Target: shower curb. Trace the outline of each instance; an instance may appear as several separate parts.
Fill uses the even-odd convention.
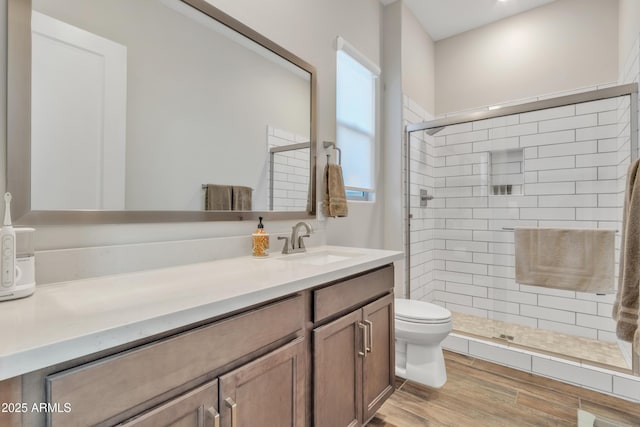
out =
[[[568,360],[553,356],[471,337],[455,333],[451,333],[442,343],[443,348],[450,351],[495,363],[522,371],[603,393],[635,403],[640,403],[640,377],[576,361]]]

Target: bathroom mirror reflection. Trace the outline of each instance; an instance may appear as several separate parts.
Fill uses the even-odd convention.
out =
[[[9,139],[9,189],[19,199],[16,204],[17,215],[29,213],[33,222],[47,222],[47,218],[75,217],[92,222],[145,221],[142,212],[154,212],[146,220],[180,220],[174,215],[180,212],[182,220],[203,220],[253,218],[257,213],[271,210],[297,212],[300,218],[312,213],[314,202],[310,184],[313,158],[313,67],[201,0],[32,0],[30,35],[31,56],[30,103],[23,100],[14,104],[30,104],[30,150]],[[216,198],[218,189],[245,189],[251,200],[238,206],[251,214],[234,213],[237,203],[207,205],[207,196]],[[291,149],[288,164],[274,172],[273,147],[306,145],[306,149]],[[9,66],[26,63],[24,58],[13,58],[10,51]],[[16,1],[11,1],[9,14],[15,14]],[[9,109],[18,99],[9,97]],[[134,217],[124,212],[138,212]]]

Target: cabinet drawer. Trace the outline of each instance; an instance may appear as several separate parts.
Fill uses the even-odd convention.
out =
[[[304,299],[299,295],[257,309],[154,343],[47,377],[47,398],[49,402],[69,402],[73,408],[70,413],[49,413],[48,424],[53,426],[94,425],[114,417],[194,379],[201,377],[238,359],[290,335],[301,329],[304,324]]]
[[[380,269],[361,275],[315,291],[313,292],[314,308],[314,322],[318,322],[331,316],[371,300],[390,291],[394,286],[394,273],[393,266],[389,265]]]

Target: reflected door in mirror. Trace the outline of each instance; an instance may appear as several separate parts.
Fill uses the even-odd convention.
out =
[[[125,208],[125,140],[127,49],[122,45],[34,11],[32,17],[32,178],[31,207],[36,210],[97,209],[121,210]]]

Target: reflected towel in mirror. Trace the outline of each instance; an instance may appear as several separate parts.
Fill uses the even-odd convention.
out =
[[[252,188],[244,186],[232,186],[232,210],[241,211],[248,211],[252,210]]]
[[[205,194],[205,210],[232,210],[232,186],[227,185],[207,184]]]

